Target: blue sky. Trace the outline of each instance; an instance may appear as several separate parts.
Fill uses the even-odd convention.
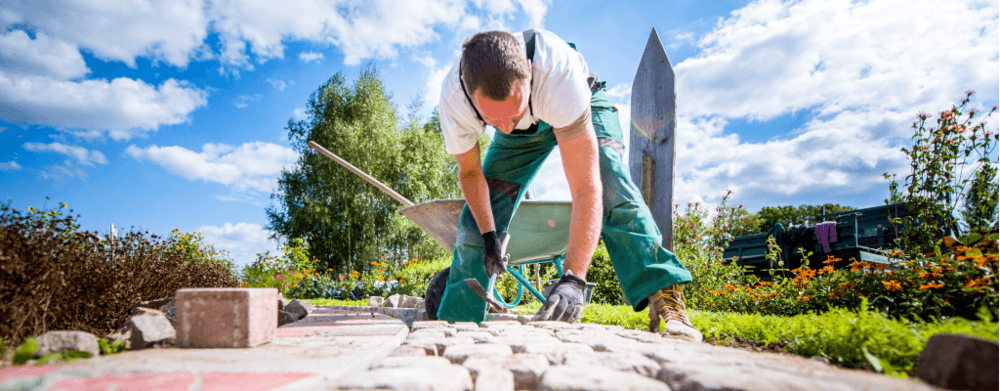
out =
[[[656,28],[677,75],[678,118],[675,202],[716,202],[730,189],[734,200],[755,211],[764,206],[833,203],[861,207],[880,205],[888,193],[882,172],[906,174],[909,166],[899,149],[908,143],[916,113],[944,111],[971,89],[979,92],[972,104],[988,111],[1000,94],[998,4],[994,1],[955,0],[943,9],[940,1],[674,1],[624,2],[523,0],[289,1],[260,3],[194,0],[146,1],[110,6],[91,1],[33,3],[14,0],[0,8],[0,199],[18,209],[66,202],[80,215],[83,228],[107,233],[109,225],[166,234],[173,228],[199,232],[242,265],[277,245],[268,239],[266,212],[280,170],[296,163],[284,128],[289,119],[301,119],[310,93],[338,71],[351,80],[371,60],[382,74],[403,117],[412,101],[422,100],[425,119],[437,103],[441,79],[456,59],[462,41],[476,31],[545,28],[576,44],[594,73],[606,78],[610,97],[623,113],[630,113],[630,86],[651,29]],[[542,199],[570,198],[557,154],[552,155],[533,186]]]

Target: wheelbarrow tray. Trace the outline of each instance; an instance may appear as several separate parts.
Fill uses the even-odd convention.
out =
[[[571,210],[571,201],[522,201],[519,206],[507,232],[512,236],[506,250],[511,257],[509,262],[510,266],[561,256],[567,251]],[[465,204],[464,199],[447,199],[431,201],[411,206],[398,211],[434,238],[450,253],[454,250],[460,216]]]

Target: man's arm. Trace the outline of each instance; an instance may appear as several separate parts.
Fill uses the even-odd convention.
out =
[[[585,115],[584,119],[562,129],[556,129],[557,134],[583,134],[569,140],[559,142],[564,170],[571,190],[572,206],[566,267],[573,274],[584,279],[599,237],[601,225],[602,191],[598,159],[598,145],[595,132],[589,115]]]
[[[495,224],[492,211],[488,186],[482,170],[480,158],[480,150],[478,144],[468,151],[455,155],[458,165],[458,178],[460,187],[481,234],[491,231],[495,231]]]

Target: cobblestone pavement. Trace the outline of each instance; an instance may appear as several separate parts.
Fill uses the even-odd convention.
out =
[[[0,368],[0,390],[228,390],[251,391],[307,390],[724,390],[928,390],[935,389],[917,381],[906,381],[863,371],[847,370],[800,357],[752,352],[666,338],[654,333],[601,325],[554,322],[531,322],[531,315],[489,315],[483,324],[416,320],[423,317],[421,310],[332,306],[316,306],[308,318],[279,328],[272,342],[247,349],[187,349],[169,348],[140,350],[41,367],[28,366]]]
[[[553,322],[531,322],[529,316],[490,316],[509,320],[451,324],[441,321],[414,321],[405,342],[387,357],[373,363],[368,370],[339,380],[333,387],[339,390],[385,389],[398,390],[673,390],[931,390],[935,388],[916,381],[901,380],[869,372],[843,369],[803,357],[751,352],[673,339],[649,332],[624,329],[618,326]]]

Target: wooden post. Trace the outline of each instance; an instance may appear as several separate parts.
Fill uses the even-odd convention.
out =
[[[673,179],[675,148],[676,104],[675,100],[674,73],[658,35],[654,27],[649,37],[632,86],[629,165],[632,180],[639,188],[663,237],[662,247],[673,251],[672,213],[673,209]]]

